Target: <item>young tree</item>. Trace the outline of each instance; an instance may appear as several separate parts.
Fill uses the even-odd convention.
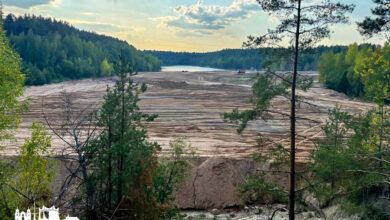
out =
[[[107,59],[106,58],[101,62],[100,67],[100,73],[101,75],[107,77],[105,76],[110,76],[112,71],[112,66],[109,64]]]
[[[102,215],[128,217],[135,214],[143,216],[147,214],[147,206],[143,206],[149,199],[146,189],[152,185],[152,176],[157,166],[157,159],[156,154],[159,149],[159,145],[147,141],[147,132],[143,123],[146,121],[152,121],[158,116],[154,114],[151,115],[141,112],[138,105],[139,99],[139,94],[146,91],[146,84],[139,85],[133,82],[131,76],[137,74],[132,66],[122,55],[114,65],[114,71],[120,77],[113,88],[108,87],[101,110],[97,112],[98,127],[102,129],[101,134],[85,149],[87,153],[93,155],[94,159],[90,167],[91,171],[90,176],[93,181],[89,183],[91,187],[95,187],[95,200],[100,218]],[[149,201],[152,208],[154,203],[153,201]]]
[[[305,80],[298,80],[299,56],[303,49],[310,47],[324,38],[329,37],[331,32],[329,28],[330,24],[342,23],[346,23],[348,20],[345,14],[353,10],[353,5],[343,4],[339,2],[334,3],[330,0],[304,2],[304,0],[298,0],[294,1],[288,0],[257,0],[262,8],[270,14],[276,16],[280,19],[280,24],[273,30],[269,30],[267,34],[257,37],[249,36],[248,42],[244,43],[245,46],[269,46],[274,47],[282,43],[286,44],[291,43],[292,45],[293,59],[292,72],[290,76],[286,77],[276,76],[279,78],[291,88],[290,107],[290,162],[289,207],[289,219],[295,219],[295,172],[296,128],[296,96],[297,82]],[[251,114],[249,120],[261,117],[261,114]],[[265,109],[254,109],[254,112],[263,112]],[[270,96],[264,93],[259,96]],[[241,115],[247,118],[249,115]]]
[[[0,184],[2,185],[0,193],[1,197],[0,208],[0,218],[10,218],[11,220],[13,210],[17,208],[26,209],[35,205],[39,206],[44,205],[48,205],[51,199],[51,183],[54,177],[53,164],[47,156],[50,156],[51,139],[44,127],[37,123],[33,123],[31,127],[32,134],[31,138],[25,140],[24,144],[21,148],[20,155],[15,161],[9,160],[4,160],[0,165]]]
[[[43,126],[37,123],[33,123],[31,127],[32,135],[30,139],[26,139],[24,144],[21,149],[20,156],[18,159],[16,170],[17,171],[15,184],[14,187],[18,190],[19,196],[19,208],[25,208],[32,207],[35,202],[38,206],[47,204],[51,197],[51,183],[54,177],[53,164],[47,156],[50,156],[51,138]]]
[[[359,213],[365,219],[388,219],[390,215],[388,211],[388,197],[385,195],[389,185],[390,169],[388,146],[380,151],[378,143],[380,138],[381,127],[378,126],[377,113],[373,110],[357,115],[352,115],[337,108],[329,111],[329,119],[323,129],[325,137],[318,140],[316,149],[311,152],[310,168],[312,172],[315,183],[311,189],[320,203],[322,208],[332,204],[340,204],[343,209],[354,214]],[[387,128],[383,133],[384,137],[388,140],[389,131]],[[386,117],[385,123],[388,127],[390,118]]]
[[[346,136],[350,129],[348,126],[352,120],[352,116],[345,112],[342,112],[337,105],[335,109],[329,110],[328,114],[329,118],[323,128],[323,130],[325,137],[317,141],[317,148],[311,152],[311,164],[309,165],[315,176],[316,181],[319,183],[315,187],[317,193],[316,197],[325,205],[322,206],[328,206],[334,199],[337,193],[340,193],[341,184],[338,183],[346,179],[347,162],[345,161],[348,157],[345,152],[347,150],[345,146],[347,142]]]
[[[177,184],[181,182],[186,178],[189,173],[190,169],[193,165],[192,162],[198,159],[194,151],[192,151],[190,147],[187,143],[185,138],[180,137],[174,139],[169,142],[169,147],[170,153],[166,155],[162,156],[157,169],[153,178],[154,184],[153,190],[156,198],[159,203],[171,206],[174,200],[173,193],[177,188]]]

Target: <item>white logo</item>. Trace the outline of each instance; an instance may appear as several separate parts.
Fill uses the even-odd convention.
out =
[[[38,216],[36,216],[35,207],[34,208],[33,212],[32,214],[30,209],[27,209],[27,212],[20,212],[19,209],[16,209],[15,214],[15,220],[60,220],[59,211],[59,209],[54,207],[48,208],[44,206],[41,208],[39,208]],[[75,217],[69,217],[69,215],[63,220],[79,220],[79,218]]]

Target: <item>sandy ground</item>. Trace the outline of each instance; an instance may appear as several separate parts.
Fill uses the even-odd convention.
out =
[[[141,73],[133,78],[136,82],[147,83],[148,91],[141,96],[140,106],[142,111],[149,113],[156,113],[160,116],[153,122],[147,125],[150,140],[156,141],[166,150],[170,140],[175,137],[187,137],[191,145],[203,157],[217,156],[238,157],[249,157],[255,152],[266,148],[259,149],[257,142],[260,133],[271,140],[288,146],[288,137],[289,125],[286,117],[275,116],[272,120],[266,121],[261,120],[250,122],[247,130],[240,136],[236,132],[237,125],[224,122],[221,117],[221,113],[230,111],[234,108],[245,109],[251,106],[247,101],[251,92],[251,85],[250,74],[238,76],[235,72],[225,71],[227,72],[151,72]],[[108,85],[113,86],[114,78],[105,78],[103,79],[87,79],[40,86],[34,86],[26,89],[25,97],[29,97],[31,101],[30,110],[23,115],[20,129],[15,133],[16,141],[8,144],[3,154],[8,155],[17,155],[20,147],[30,133],[28,129],[33,121],[44,123],[43,112],[54,124],[63,113],[61,91],[66,90],[72,94],[75,109],[86,109],[90,111],[99,107]],[[307,92],[299,92],[306,102],[299,105],[298,116],[302,118],[310,118],[310,121],[304,120],[298,120],[298,131],[297,154],[298,160],[304,161],[313,145],[312,140],[322,135],[321,128],[327,117],[327,111],[337,104],[347,111],[353,113],[358,113],[373,107],[373,105],[350,99],[343,95],[321,87],[317,84]],[[289,100],[282,98],[278,98],[273,101],[272,110],[288,113],[289,109]],[[65,146],[61,140],[53,136],[52,144],[55,153],[59,153]],[[310,104],[316,104],[315,108]]]

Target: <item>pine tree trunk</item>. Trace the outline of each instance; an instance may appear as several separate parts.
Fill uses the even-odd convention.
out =
[[[295,49],[293,73],[293,79],[291,91],[291,107],[290,130],[291,141],[290,146],[290,178],[289,201],[289,220],[295,220],[295,140],[296,136],[295,132],[296,128],[296,115],[295,117],[296,109],[296,85],[298,70],[299,43],[300,30],[301,8],[301,0],[298,0],[297,19],[297,24],[295,36]]]
[[[119,167],[119,177],[118,196],[117,201],[119,205],[119,203],[122,198],[122,184],[123,186],[122,180],[123,182],[122,177],[124,158],[123,146],[125,125],[125,83],[125,76],[122,76],[122,92],[122,107],[121,129],[121,143],[122,151],[120,156]]]
[[[379,150],[378,148],[379,154],[379,159],[380,159],[379,163],[379,167],[382,167],[382,152],[383,138],[384,132],[383,134],[384,130],[383,132],[384,126],[384,104],[381,104],[380,109],[381,124],[380,125],[380,137]],[[382,90],[383,92],[383,87]]]
[[[111,129],[111,125],[109,125],[108,130],[108,139],[109,143],[108,144],[108,207],[110,211],[112,207],[112,188],[112,161],[111,150],[112,138]]]

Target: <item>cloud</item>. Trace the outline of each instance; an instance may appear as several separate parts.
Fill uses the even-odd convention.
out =
[[[228,6],[208,5],[203,5],[203,1],[198,1],[198,3],[193,5],[188,6],[184,5],[179,5],[173,9],[175,16],[171,16],[156,18],[153,20],[157,20],[163,23],[164,25],[178,28],[184,30],[194,31],[202,33],[211,32],[224,29],[232,24],[233,22],[246,19],[247,18],[256,12],[260,10],[260,6],[258,4],[255,0],[234,0],[232,4]]]
[[[77,23],[79,24],[74,24],[74,26],[80,29],[88,31],[101,32],[117,32],[122,30],[121,28],[115,25],[108,24],[102,23]]]
[[[4,5],[15,6],[20,8],[24,8],[27,9],[34,6],[43,5],[51,4],[55,2],[55,0],[3,0]]]
[[[65,21],[69,22],[69,23],[77,28],[88,31],[101,32],[107,33],[108,32],[117,32],[125,30],[127,27],[122,26],[108,23],[97,22],[93,22],[85,20],[71,19],[65,19]]]
[[[82,12],[79,14],[86,16],[92,16],[96,15],[96,13],[90,12]]]

